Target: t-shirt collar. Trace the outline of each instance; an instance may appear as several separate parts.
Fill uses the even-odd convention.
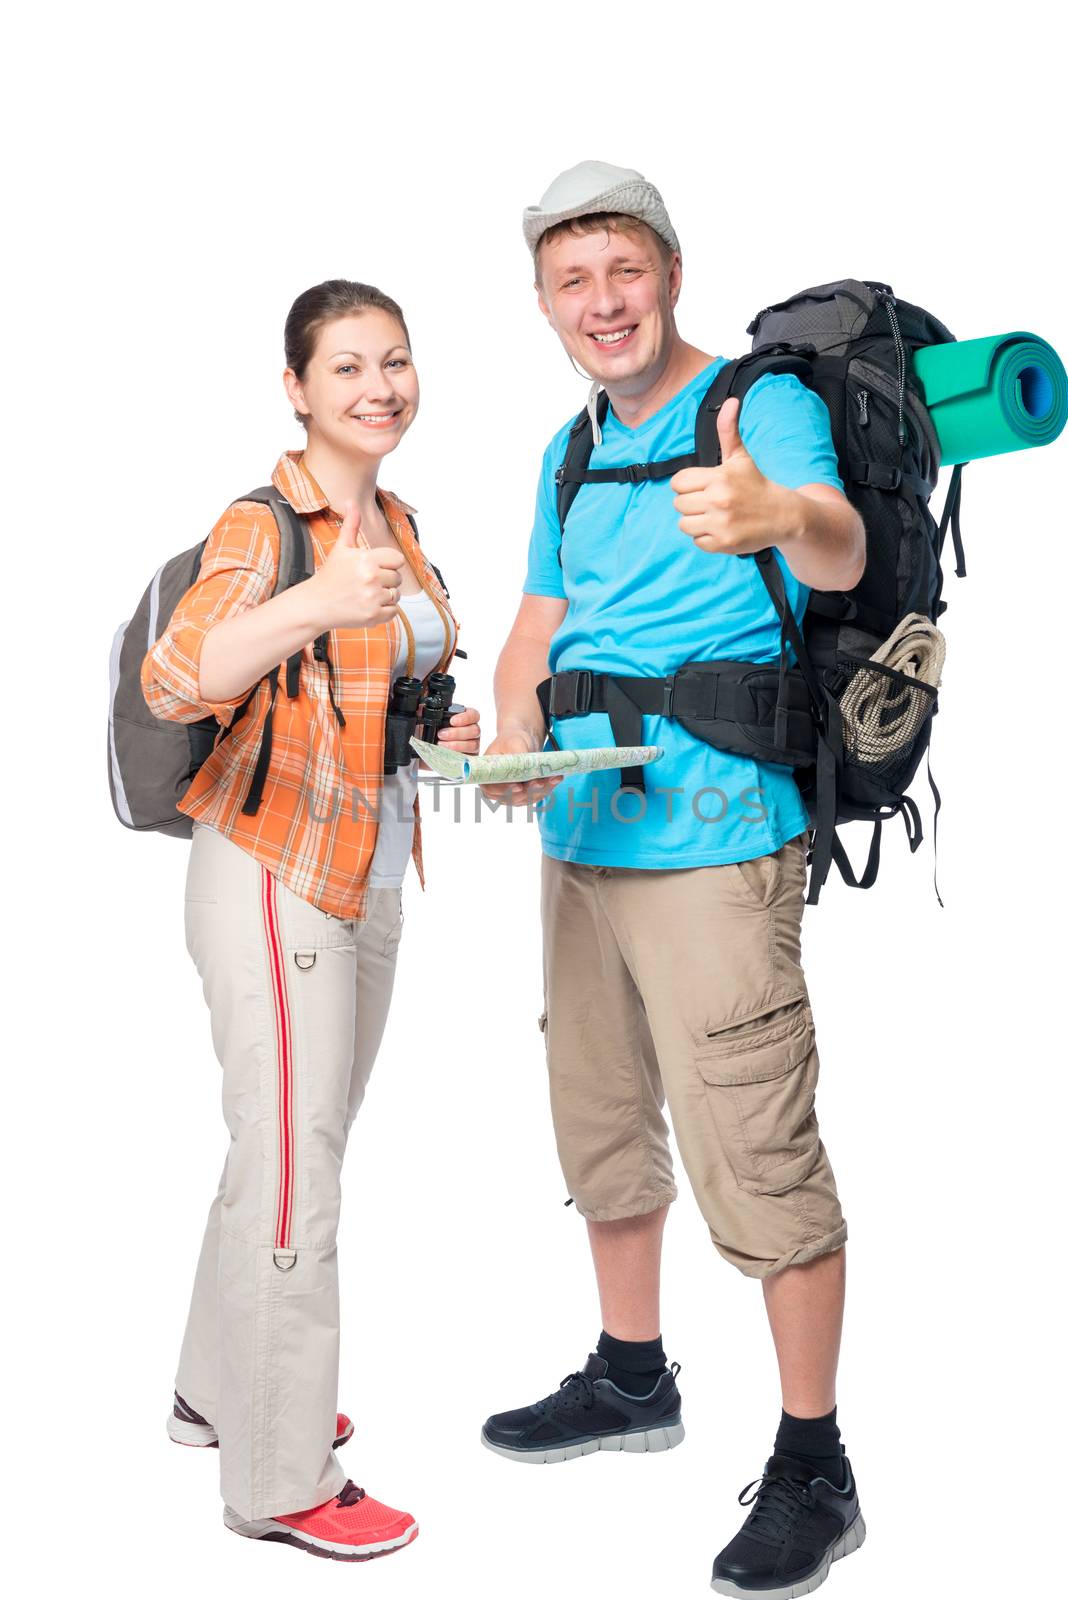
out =
[[[702,386],[707,388],[712,380],[711,373],[725,362],[723,356],[718,356],[698,373],[649,417],[635,428],[629,428],[616,417],[610,404],[606,413],[605,423],[622,433],[638,437],[661,419],[664,413],[689,395],[691,391]],[[587,404],[593,426],[594,446],[602,442],[603,434],[596,421],[596,400],[601,386],[596,382],[591,389]]]

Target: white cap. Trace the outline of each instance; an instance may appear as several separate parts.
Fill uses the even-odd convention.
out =
[[[536,254],[539,239],[548,229],[562,222],[595,213],[606,212],[630,216],[645,223],[660,236],[672,251],[681,251],[660,192],[637,171],[595,161],[585,161],[559,174],[544,193],[539,204],[525,208],[523,215],[524,236],[532,254]]]

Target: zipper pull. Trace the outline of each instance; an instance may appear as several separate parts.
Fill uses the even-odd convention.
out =
[[[868,428],[870,421],[868,410],[869,392],[865,389],[861,389],[858,395],[859,415],[859,426]]]

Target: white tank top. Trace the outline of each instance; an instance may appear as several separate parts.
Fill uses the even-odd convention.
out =
[[[378,829],[369,882],[374,887],[400,887],[411,855],[414,827],[414,802],[417,791],[418,762],[414,755],[411,763],[384,777],[380,795]],[[421,679],[436,668],[444,655],[447,643],[445,622],[430,596],[422,590],[416,594],[399,596],[399,605],[411,625],[415,646],[415,659],[411,675]],[[400,659],[394,662],[394,679],[407,675],[407,634],[401,633]]]

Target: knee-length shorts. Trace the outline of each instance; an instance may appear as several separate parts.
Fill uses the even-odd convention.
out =
[[[543,1017],[554,1128],[565,1182],[579,1212],[592,1221],[630,1218],[658,1209],[676,1197],[664,1110],[666,1102],[679,1152],[715,1247],[744,1274],[760,1278],[836,1249],[846,1240],[846,1229],[813,1104],[819,1067],[812,1013],[801,963],[800,932],[806,881],[804,834],[774,852],[749,861],[689,869],[655,871],[591,866],[544,857],[542,903],[546,1005]]]

